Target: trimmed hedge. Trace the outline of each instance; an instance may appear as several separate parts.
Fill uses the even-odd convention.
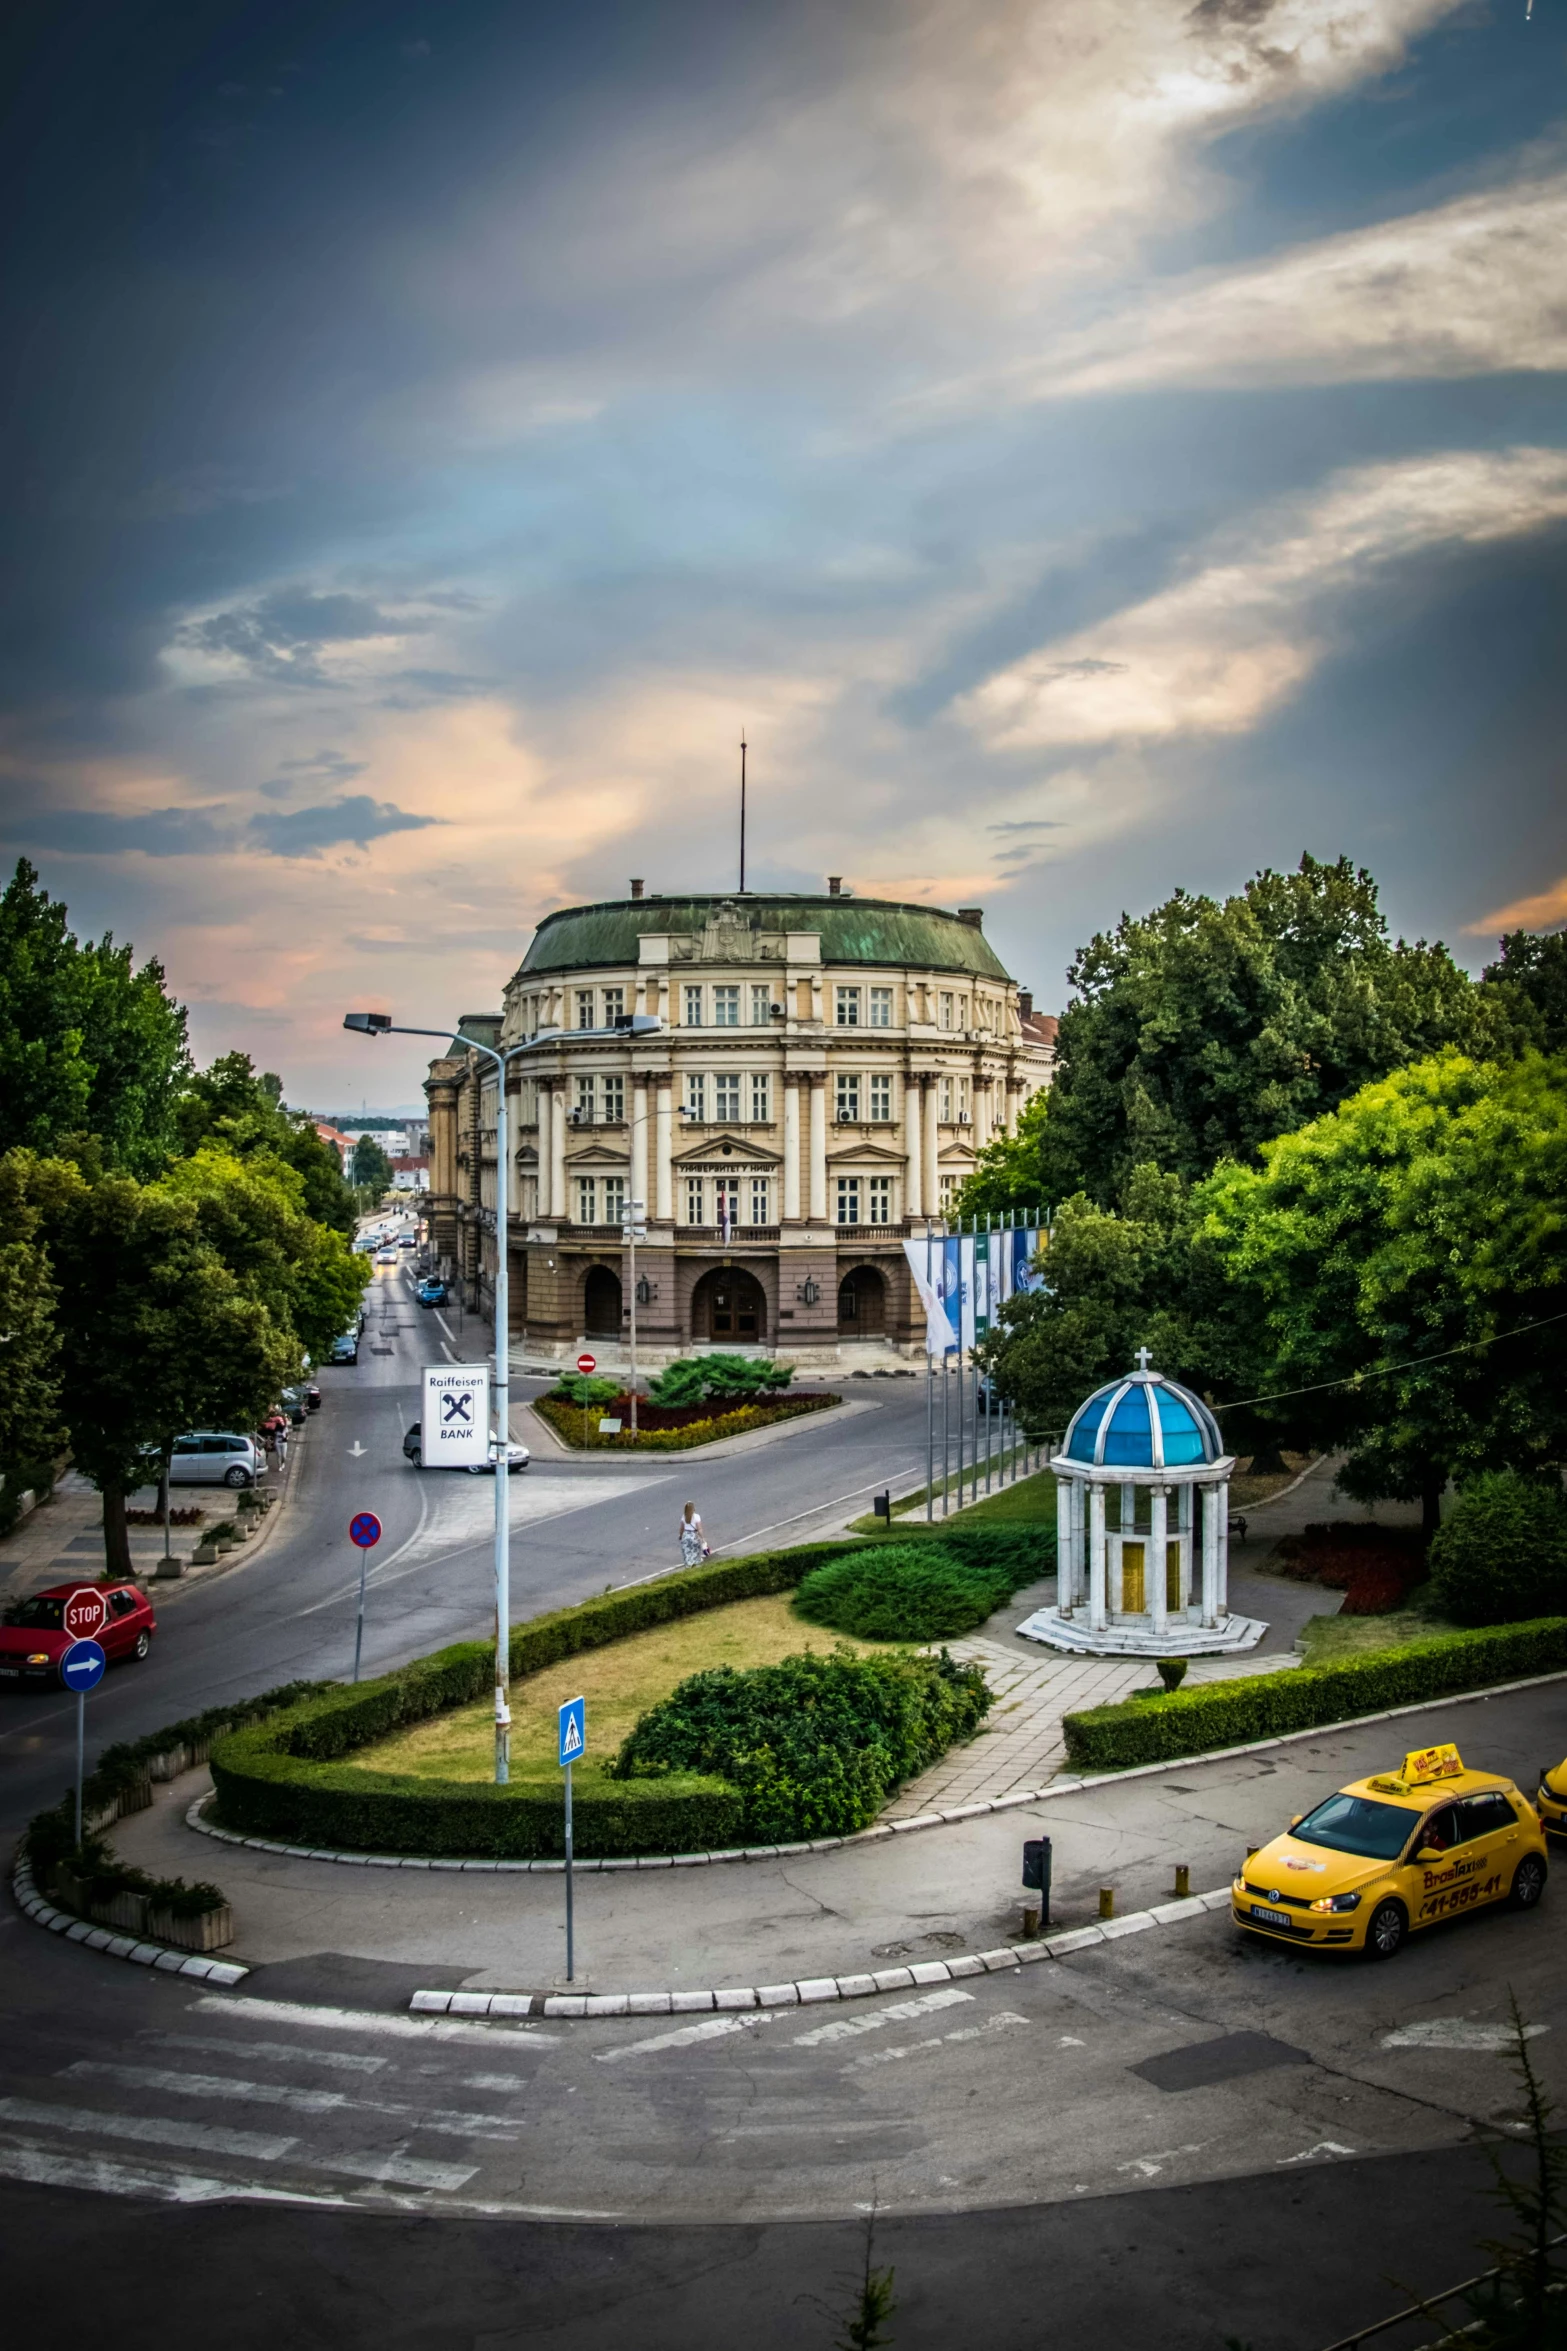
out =
[[[837,1405],[842,1401],[837,1395],[820,1392],[764,1402],[739,1402],[730,1407],[698,1412],[698,1416],[672,1426],[641,1425],[635,1437],[627,1426],[614,1435],[599,1432],[594,1415],[548,1396],[535,1400],[534,1409],[564,1441],[576,1450],[616,1450],[640,1452],[677,1452],[767,1427]]]
[[[847,1558],[830,1561],[810,1571],[799,1584],[793,1606],[798,1616],[862,1638],[903,1643],[950,1639],[973,1629],[1011,1598],[1016,1585],[1006,1568],[967,1560],[940,1543],[916,1542],[867,1546]]]
[[[1550,1617],[1512,1625],[1434,1636],[1400,1647],[1323,1666],[1224,1681],[1066,1716],[1064,1727],[1068,1760],[1076,1767],[1099,1771],[1176,1759],[1539,1674],[1567,1669],[1567,1617]]]

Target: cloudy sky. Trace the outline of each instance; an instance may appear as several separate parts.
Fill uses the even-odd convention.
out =
[[[341,1009],[369,1002],[427,1022],[494,1005],[540,913],[580,898],[733,885],[738,735],[751,741],[753,883],[978,904],[1013,972],[1055,1006],[1076,944],[1174,887],[1233,889],[1258,865],[1347,852],[1377,872],[1394,925],[1483,961],[1500,925],[1566,921],[1566,0],[889,0],[602,0],[599,6],[81,0],[31,11],[0,147],[11,256],[5,625],[0,634],[0,847],[29,856],[78,919],[163,956],[204,1055],[241,1043],[319,1108],[413,1096],[421,1052],[343,1038]]]

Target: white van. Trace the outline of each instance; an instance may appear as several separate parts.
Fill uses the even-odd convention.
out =
[[[170,1484],[221,1484],[235,1489],[252,1485],[263,1469],[257,1446],[250,1437],[230,1432],[197,1431],[174,1439],[170,1465]]]

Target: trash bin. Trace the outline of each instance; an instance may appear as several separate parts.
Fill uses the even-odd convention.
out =
[[[1022,1884],[1026,1892],[1036,1892],[1039,1897],[1040,1921],[1041,1929],[1050,1924],[1050,1900],[1052,1865],[1051,1841],[1047,1838],[1025,1840],[1023,1845]]]

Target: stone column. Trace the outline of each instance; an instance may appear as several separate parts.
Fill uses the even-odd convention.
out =
[[[550,1150],[550,1182],[553,1217],[569,1222],[565,1167],[566,1100],[563,1081],[558,1091],[551,1085]]]
[[[555,1213],[552,1188],[552,1122],[553,1094],[547,1082],[542,1080],[537,1084],[537,1213],[540,1221],[548,1221]]]
[[[1057,1483],[1058,1613],[1071,1614],[1075,1590],[1075,1557],[1073,1545],[1074,1522],[1073,1499],[1077,1481],[1060,1477]]]
[[[1101,1632],[1106,1629],[1108,1620],[1107,1593],[1106,1495],[1104,1486],[1095,1480],[1089,1486],[1089,1591],[1088,1602],[1090,1631]]]
[[[631,1193],[633,1199],[642,1203],[644,1218],[650,1206],[648,1186],[648,1082],[645,1076],[635,1075],[632,1082],[632,1119],[630,1159]]]
[[[1156,1486],[1150,1493],[1150,1552],[1149,1573],[1152,1579],[1147,1594],[1152,1630],[1156,1636],[1165,1634],[1168,1628],[1166,1551],[1168,1538],[1167,1523],[1168,1489]]]
[[[1228,1613],[1228,1546],[1229,1536],[1228,1479],[1215,1488],[1217,1561],[1216,1570],[1216,1616],[1222,1620]]]
[[[817,1224],[826,1223],[828,1214],[826,1160],[826,1076],[813,1074],[810,1081],[809,1138],[809,1192],[808,1213],[810,1221]]]
[[[924,1121],[924,1169],[923,1188],[927,1214],[934,1217],[940,1215],[939,1150],[939,1083],[935,1075],[925,1078]]]
[[[984,1148],[991,1139],[991,1118],[992,1100],[990,1075],[981,1067],[975,1071],[972,1081],[973,1092],[972,1103],[974,1148],[976,1152]]]
[[[911,1074],[905,1080],[905,1144],[906,1148],[905,1213],[910,1219],[926,1215],[922,1179],[921,1086],[919,1078]]]
[[[800,1153],[799,1078],[792,1073],[786,1073],[784,1081],[783,1130],[783,1220],[797,1222],[800,1216]]]
[[[1072,1508],[1072,1544],[1071,1548],[1074,1606],[1086,1604],[1088,1585],[1086,1554],[1087,1528],[1087,1493],[1084,1481],[1074,1478],[1069,1480]]]
[[[668,1222],[673,1216],[672,1142],[673,1122],[673,1078],[668,1073],[658,1076],[656,1088],[655,1133],[655,1183],[654,1214],[659,1221]]]
[[[1215,1485],[1201,1488],[1202,1511],[1201,1623],[1205,1629],[1213,1628],[1218,1622],[1220,1491]]]

